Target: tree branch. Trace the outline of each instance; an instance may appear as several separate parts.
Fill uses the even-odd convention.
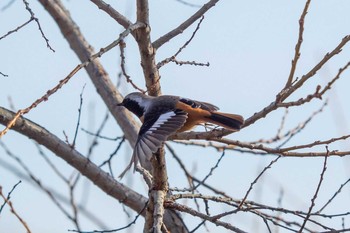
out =
[[[307,0],[305,4],[304,9],[300,17],[299,22],[299,33],[298,40],[295,47],[295,52],[294,57],[292,61],[292,64],[290,72],[285,88],[287,88],[291,85],[293,81],[294,75],[297,65],[298,61],[300,57],[300,51],[303,40],[304,25],[305,19],[311,0]]]
[[[139,194],[113,179],[110,175],[102,170],[96,165],[86,158],[84,156],[54,135],[45,129],[31,121],[21,117],[18,120],[16,124],[12,129],[34,140],[38,143],[44,146],[80,172],[106,193],[128,206],[136,211],[140,211],[146,203],[147,199]],[[0,107],[0,124],[6,124],[14,117],[14,113],[4,108]]]
[[[220,0],[211,0],[205,4],[195,13],[184,22],[181,24],[176,28],[164,35],[152,43],[152,46],[156,49],[160,48],[161,46],[180,34],[201,17],[219,1]]]
[[[116,10],[109,4],[106,3],[102,0],[89,0],[93,3],[101,10],[105,11],[108,15],[114,19],[121,25],[126,29],[127,28],[131,25],[132,25],[132,22],[130,21],[123,15]]]
[[[156,52],[151,43],[150,32],[151,30],[149,22],[149,11],[148,0],[137,0],[137,21],[145,24],[148,27],[138,30],[137,30],[136,34],[135,39],[138,45],[141,58],[141,64],[143,71],[147,89],[149,95],[153,96],[157,96],[161,95],[161,91],[160,80],[159,72],[156,65],[155,56]]]

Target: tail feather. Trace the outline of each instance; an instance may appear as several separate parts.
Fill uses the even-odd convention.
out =
[[[233,131],[237,131],[240,130],[241,126],[244,122],[244,120],[242,116],[234,114],[223,113],[219,112],[211,112],[211,114],[208,118],[210,123],[212,123],[221,126],[225,128]]]

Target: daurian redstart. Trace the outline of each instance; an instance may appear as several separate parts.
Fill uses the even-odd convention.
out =
[[[122,103],[117,106],[123,106],[138,116],[143,124],[140,129],[130,164],[120,176],[121,178],[134,163],[134,170],[137,164],[140,159],[145,159],[150,160],[153,154],[161,147],[168,137],[175,133],[189,130],[198,124],[207,123],[211,123],[225,128],[232,131],[238,131],[244,122],[243,116],[238,115],[218,112],[219,108],[209,103],[189,99],[176,96],[164,95],[157,97],[150,96],[137,92],[127,94]]]

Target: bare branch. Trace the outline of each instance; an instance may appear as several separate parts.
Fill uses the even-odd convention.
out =
[[[22,217],[20,217],[20,216],[15,209],[12,203],[9,199],[9,196],[10,194],[19,183],[17,183],[13,188],[9,194],[8,193],[8,198],[6,198],[2,192],[2,188],[0,185],[0,195],[10,208],[11,211],[16,217],[20,222],[26,230],[28,232],[26,233],[31,233],[31,229],[30,231],[28,224],[24,221]]]
[[[21,180],[15,184],[9,192],[6,198],[4,198],[8,200],[6,201],[5,199],[4,202],[0,207],[0,215],[4,207],[7,203],[7,201],[9,201],[11,197],[12,192],[16,189],[16,187],[22,182]],[[0,185],[0,192],[2,191],[2,187]]]
[[[322,106],[316,111],[311,114],[307,119],[300,123],[294,128],[285,133],[284,137],[280,138],[282,139],[286,137],[288,137],[282,143],[277,146],[277,148],[280,148],[288,143],[293,137],[297,135],[313,120],[315,116],[323,112],[324,108],[328,105],[328,100],[326,100]]]
[[[0,37],[0,41],[1,40],[5,38],[11,34],[17,32],[22,28],[24,27],[32,21],[34,20],[31,18],[30,19],[21,25],[14,29],[9,31],[4,35]]]
[[[0,75],[2,75],[4,77],[8,77],[8,75],[1,72],[0,71]]]
[[[319,96],[323,96],[323,95],[326,91],[330,90],[333,84],[340,78],[342,73],[346,70],[347,70],[350,65],[350,63],[349,61],[346,65],[339,69],[339,70],[336,76],[325,86],[323,90],[321,90],[319,94],[321,95]]]
[[[205,66],[209,67],[210,65],[210,63],[209,62],[205,63],[202,63],[194,61],[178,61],[177,59],[173,58],[172,57],[171,61],[178,65],[182,66],[183,65],[188,65],[201,66]]]
[[[165,202],[165,207],[168,208],[175,209],[179,211],[187,213],[193,216],[198,217],[202,219],[206,220],[213,223],[218,226],[221,226],[234,232],[243,233],[245,233],[246,232],[236,227],[229,223],[225,222],[219,220],[206,215],[206,214],[201,213],[187,206],[183,205],[173,202]]]
[[[172,56],[168,58],[165,59],[157,64],[157,68],[159,69],[160,68],[166,64],[170,62],[174,62],[178,65],[183,65],[185,64],[199,66],[209,66],[209,63],[203,64],[205,63],[190,62],[189,61],[185,62],[181,62],[176,59],[176,58],[182,51],[182,50],[186,48],[193,39],[198,31],[202,22],[204,19],[204,15],[203,15],[198,23],[196,28],[189,40]]]
[[[218,166],[225,154],[225,151],[223,151],[222,154],[218,160],[214,167],[211,168],[209,173],[205,176],[205,178],[196,185],[193,189],[194,190],[196,189],[206,181],[212,174],[215,169],[219,167]]]
[[[187,6],[194,7],[198,8],[202,6],[200,5],[195,4],[182,0],[174,0],[182,4]]]
[[[257,183],[257,182],[260,178],[267,170],[271,168],[272,165],[278,161],[281,157],[282,156],[278,156],[278,157],[270,162],[269,165],[264,168],[255,179],[251,184],[249,188],[244,197],[239,205],[238,209],[242,208],[243,204],[246,200],[249,194],[253,188],[253,185]]]
[[[67,197],[54,190],[47,187],[41,187],[39,186],[44,184],[40,183],[36,183],[36,181],[27,175],[22,172],[16,167],[5,161],[0,159],[0,165],[3,169],[13,173],[15,175],[19,178],[26,181],[27,183],[32,185],[37,188],[37,187],[49,196],[50,200],[51,199],[51,195],[56,201],[57,198],[57,201],[61,201],[66,204],[69,204],[69,201]],[[95,214],[95,213],[90,212],[86,209],[84,205],[79,205],[79,211],[92,222],[93,222],[102,228],[105,228],[105,225],[102,220],[98,219]],[[54,204],[56,204],[55,201]]]
[[[308,148],[321,145],[327,145],[336,141],[348,139],[350,135],[346,135],[336,138],[334,138],[322,141],[316,141],[312,143],[285,148],[274,148],[266,147],[261,144],[254,144],[246,143],[235,140],[223,139],[225,138],[219,139],[213,139],[211,140],[231,145],[235,145],[243,148],[247,148],[251,150],[258,150],[266,152],[266,154],[276,154],[281,155],[285,157],[323,157],[327,155],[330,156],[341,156],[350,155],[350,151],[341,151],[335,150],[327,152],[292,152],[292,150]]]
[[[350,177],[347,181],[342,184],[341,185],[339,188],[334,194],[327,202],[324,206],[322,206],[317,212],[316,210],[316,214],[321,213],[335,198],[338,194],[340,194],[344,186],[350,182]]]
[[[111,163],[113,158],[117,153],[119,151],[125,140],[125,137],[122,137],[121,140],[114,151],[109,155],[109,158],[102,162],[99,166],[99,167],[103,167],[106,163],[108,165],[111,176],[114,177],[112,169],[112,165]]]
[[[28,175],[33,182],[42,190],[48,195],[51,200],[66,217],[70,220],[74,222],[74,220],[70,213],[68,212],[56,198],[50,190],[46,187],[45,186],[33,173],[28,167],[18,156],[14,154],[0,141],[0,144],[7,154],[9,156],[15,160],[20,166]],[[68,183],[68,180],[64,178],[62,180]]]
[[[89,0],[96,5],[99,9],[104,11],[126,29],[132,25],[132,22],[130,21],[123,15],[116,10],[109,4],[106,3],[102,0]]]
[[[31,17],[31,19],[35,21],[42,36],[45,41],[48,48],[53,52],[55,52],[55,51],[51,46],[49,43],[49,41],[45,35],[39,22],[39,20],[35,15],[31,8],[29,7],[29,3],[25,0],[23,0],[24,5],[25,3],[26,10],[30,13]]]
[[[88,233],[105,233],[116,232],[127,229],[128,228],[135,224],[137,224],[136,223],[138,219],[142,214],[147,206],[147,201],[144,207],[135,217],[133,221],[126,225],[126,226],[115,229],[107,230],[101,230],[85,231],[71,230],[67,230],[71,232]]]
[[[201,17],[219,1],[220,0],[210,0],[210,1],[203,5],[200,9],[184,22],[176,28],[161,37],[152,43],[153,48],[157,49],[161,47],[164,44],[175,37],[180,34],[197,20]]]
[[[124,50],[126,46],[125,42],[122,40],[119,45],[120,51],[121,63],[121,67],[122,73],[126,79],[127,82],[131,84],[133,88],[145,94],[146,92],[146,91],[140,88],[132,81],[130,76],[127,74],[125,66],[125,54]]]
[[[297,43],[295,47],[295,52],[294,57],[292,61],[292,64],[290,72],[285,88],[287,88],[292,84],[294,76],[295,71],[297,66],[298,60],[300,57],[300,51],[303,40],[303,36],[305,19],[307,13],[311,0],[307,0],[305,4],[304,9],[300,17],[299,22],[299,34]]]
[[[321,61],[317,64],[307,73],[301,77],[301,79],[287,89],[283,90],[278,94],[276,98],[277,102],[281,102],[285,100],[287,98],[299,88],[309,79],[315,75],[330,59],[341,52],[343,47],[350,41],[350,35],[346,35],[341,41],[331,52],[327,53],[326,54]]]
[[[314,195],[312,199],[311,200],[311,204],[309,208],[309,210],[300,229],[299,232],[302,232],[307,222],[310,217],[310,215],[315,204],[315,201],[318,195],[321,185],[323,181],[323,178],[327,168],[327,161],[328,155],[326,155],[324,159],[323,169],[321,173],[319,182]],[[326,147],[327,153],[329,152],[328,149],[328,147]]]
[[[120,201],[124,204],[137,211],[141,210],[146,202],[146,198],[113,179],[110,175],[102,170],[97,166],[78,152],[72,148],[50,132],[36,124],[28,120],[21,117],[13,128],[16,131],[33,139],[40,144],[44,145],[48,149],[71,165],[73,167],[77,169],[81,174],[85,176],[106,193]],[[15,114],[0,107],[0,124],[7,124],[13,117]]]
[[[75,132],[73,141],[71,145],[73,149],[75,146],[77,137],[80,123],[81,113],[82,106],[83,102],[83,94],[85,87],[85,85],[84,85],[82,90],[80,94],[80,101],[78,111],[78,116]]]

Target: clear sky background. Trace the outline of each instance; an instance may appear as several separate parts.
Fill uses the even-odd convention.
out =
[[[210,63],[209,67],[167,65],[160,69],[162,90],[163,94],[173,94],[209,102],[219,106],[222,111],[240,114],[248,118],[272,102],[287,80],[298,34],[298,21],[304,6],[304,1],[273,0],[269,1],[250,0],[246,1],[222,0],[207,13],[198,33],[190,45],[179,55],[178,59]],[[48,50],[34,22],[14,34],[0,41],[0,71],[9,77],[0,77],[0,105],[9,108],[11,101],[16,109],[25,108],[64,78],[79,62],[50,16],[37,1],[29,1],[31,8],[39,19],[44,32],[56,52]],[[97,94],[85,71],[80,71],[72,80],[47,101],[25,116],[64,139],[63,130],[71,140],[74,134],[81,92],[84,86],[81,127],[93,131],[97,129],[106,112],[106,107]],[[282,207],[307,211],[318,182],[324,158],[283,158],[268,171],[257,184],[248,199],[276,206],[278,198],[283,190]],[[296,74],[297,78],[307,72],[328,52],[332,50],[350,31],[350,2],[346,0],[319,0],[311,2],[305,24],[304,41]],[[15,207],[34,232],[66,232],[74,227],[49,200],[47,196],[25,180],[0,166],[0,184],[6,194],[21,178],[22,182],[11,196]],[[291,140],[288,145],[303,144],[349,134],[349,71],[346,71],[328,94],[329,104],[299,135]],[[276,156],[256,156],[227,151],[223,161],[208,182],[236,198],[242,198],[257,175]],[[87,39],[96,51],[115,40],[123,29],[113,20],[89,1],[77,0],[63,0],[64,4]],[[15,132],[9,132],[2,140],[14,154],[18,155],[45,185],[58,191],[65,196],[68,192],[68,188],[43,161],[33,142]],[[83,180],[79,186],[77,197],[81,197],[93,212],[106,222],[108,228],[122,227],[128,222],[120,204]],[[153,41],[181,23],[197,10],[173,0],[150,0],[151,27]],[[329,158],[328,167],[315,209],[320,208],[350,176],[348,158],[335,158]],[[221,153],[214,150],[183,146],[172,143],[190,170],[195,171],[196,176],[204,178],[215,164]],[[279,110],[240,132],[228,137],[247,142],[275,136],[285,111]],[[339,69],[349,61],[350,50],[347,44],[341,54],[335,57],[309,82],[291,98],[295,100],[314,92],[318,84],[323,86],[334,77]],[[17,0],[8,8],[0,12],[0,37],[30,18],[22,1]],[[127,72],[139,86],[144,87],[139,55],[132,38],[128,38],[126,50]],[[285,131],[305,120],[322,106],[323,101],[315,100],[301,108],[291,108],[285,124]],[[195,28],[196,24],[175,39],[161,47],[157,54],[157,62],[171,56],[188,40]],[[115,83],[120,69],[119,49],[115,48],[100,59]],[[264,222],[248,217],[225,219],[249,232],[265,232]],[[0,216],[0,232],[26,232],[7,208]],[[327,209],[326,213],[342,213],[350,210],[348,186]],[[181,171],[168,153],[169,180],[172,187],[185,187],[186,183]],[[116,142],[102,142],[93,155],[97,164],[105,160],[116,147]],[[107,1],[135,22],[135,1]],[[120,173],[129,159],[132,150],[125,145],[119,153],[115,163],[115,174]],[[91,138],[80,130],[77,142],[77,151],[86,154]],[[146,189],[138,174],[130,174],[123,182],[132,182],[136,190],[146,195]],[[108,136],[121,136],[121,132],[111,116],[107,127],[102,133]],[[46,151],[54,163],[68,176],[73,171],[67,164]],[[4,160],[18,168],[18,164],[9,158],[0,147],[0,162]],[[349,150],[348,141],[331,145],[330,149]],[[97,229],[82,216],[82,224],[84,231]],[[208,224],[212,232],[226,232],[225,229]],[[124,95],[134,90],[131,86],[125,84],[122,89]],[[327,219],[331,227],[340,228],[342,223]],[[139,219],[135,232],[143,226],[143,219]],[[1,0],[0,9],[10,1]],[[189,223],[190,228],[196,226],[198,222]],[[346,226],[349,227],[350,218],[346,217]],[[192,1],[197,4],[202,4],[206,1]]]

